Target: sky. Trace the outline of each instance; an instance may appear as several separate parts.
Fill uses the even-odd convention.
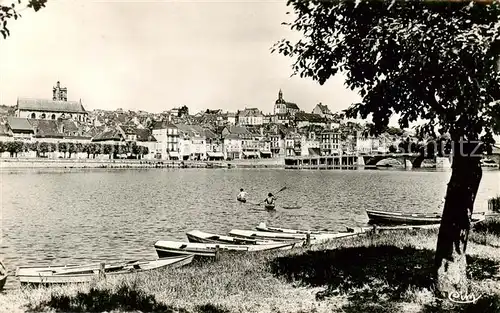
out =
[[[0,103],[15,106],[17,97],[52,98],[52,88],[58,80],[68,91],[68,100],[81,100],[87,110],[100,109],[113,110],[118,109],[158,112],[185,105],[194,113],[204,110],[220,108],[227,111],[256,107],[270,114],[280,88],[286,101],[297,103],[302,110],[310,112],[318,102],[328,105],[333,112],[347,108],[352,103],[361,100],[357,94],[344,87],[342,76],[335,77],[322,86],[310,79],[292,77],[292,60],[282,55],[272,54],[270,50],[274,43],[283,38],[298,38],[282,22],[290,21],[292,15],[287,15],[286,1],[258,0],[236,1],[145,1],[49,0],[46,7],[37,13],[24,9],[21,19],[9,21],[10,37],[6,40],[0,39]],[[1,4],[9,4],[13,0],[0,0]]]

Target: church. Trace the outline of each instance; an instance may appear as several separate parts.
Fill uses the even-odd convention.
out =
[[[88,122],[88,114],[80,101],[67,101],[67,88],[61,86],[59,80],[54,88],[53,86],[53,95],[52,100],[48,99],[18,98],[16,109],[16,116],[20,118],[56,120],[60,118],[65,119],[69,118],[81,122]]]
[[[299,112],[299,107],[294,103],[288,102],[283,99],[283,94],[280,88],[278,95],[278,98],[275,103],[274,108],[274,115],[289,115],[293,117],[295,113]]]

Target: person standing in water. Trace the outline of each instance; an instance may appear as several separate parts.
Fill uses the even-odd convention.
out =
[[[269,193],[267,198],[264,201],[264,205],[266,209],[271,210],[275,208],[275,204],[276,198],[272,193]]]
[[[237,197],[237,200],[244,203],[246,202],[246,193],[243,189],[242,187],[240,190],[240,192]]]

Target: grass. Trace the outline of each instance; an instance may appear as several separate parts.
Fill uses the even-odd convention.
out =
[[[480,227],[478,223],[473,230],[468,248],[468,274],[470,281],[483,296],[474,304],[454,304],[449,301],[435,298],[432,291],[432,267],[437,234],[436,230],[390,232],[333,242],[311,247],[292,250],[249,255],[223,255],[220,261],[194,265],[176,269],[129,275],[87,284],[45,288],[24,288],[0,295],[0,312],[103,312],[178,312],[189,313],[278,312],[310,313],[315,312],[450,312],[500,312],[500,248],[479,241],[480,236],[494,240],[500,240],[500,221],[490,220]]]

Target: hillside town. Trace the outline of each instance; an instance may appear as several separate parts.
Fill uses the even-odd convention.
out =
[[[193,114],[188,107],[183,106],[159,113],[137,112],[118,109],[114,111],[97,110],[87,111],[81,100],[68,99],[68,89],[57,82],[53,88],[51,99],[19,98],[14,106],[2,106],[0,130],[0,153],[2,157],[81,158],[127,158],[157,160],[206,160],[210,161],[248,159],[281,158],[292,156],[317,156],[347,154],[371,154],[406,151],[412,146],[422,144],[415,136],[407,131],[389,127],[385,133],[375,137],[370,135],[369,124],[361,124],[346,118],[343,112],[332,112],[326,104],[318,103],[311,112],[304,112],[298,104],[286,100],[282,90],[277,91],[277,99],[270,99],[268,109],[272,107],[272,114],[266,115],[258,108],[243,108],[235,112],[209,109]]]

